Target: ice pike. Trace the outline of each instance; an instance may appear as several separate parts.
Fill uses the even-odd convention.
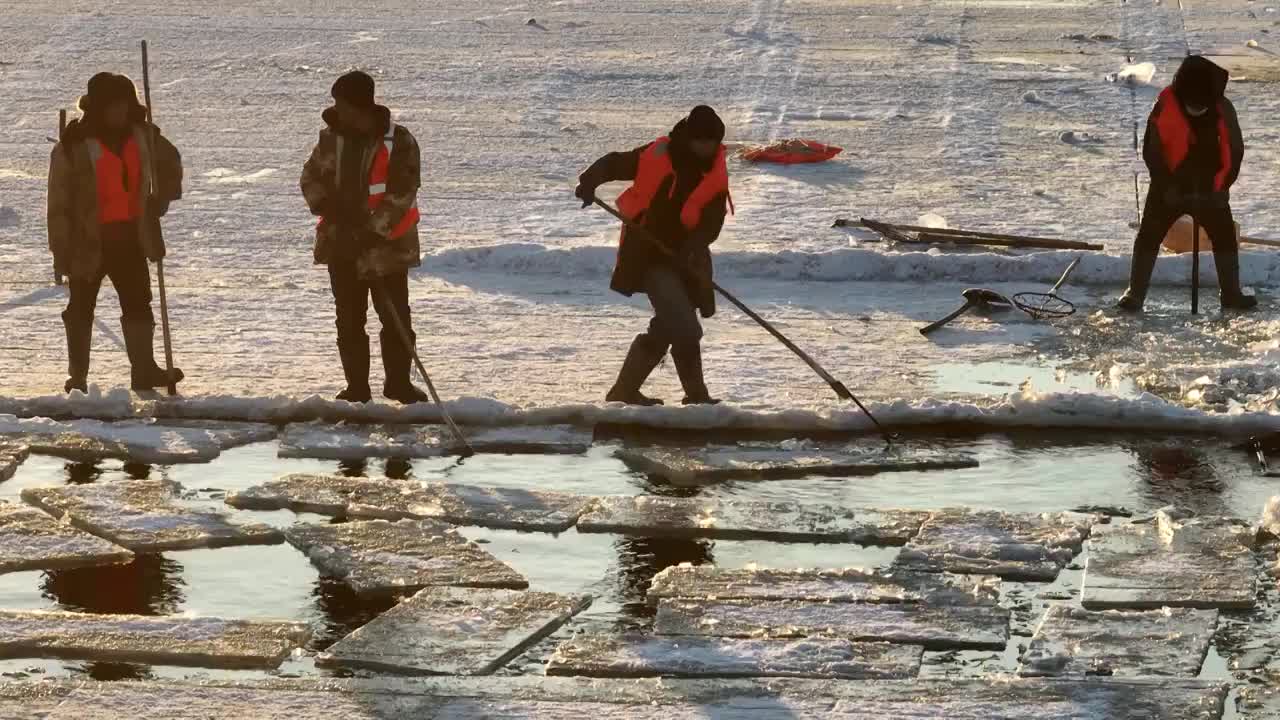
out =
[[[233,524],[220,514],[195,511],[182,506],[177,499],[182,486],[165,481],[129,480],[70,486],[26,488],[20,493],[24,500],[85,531],[139,553],[155,553],[178,550],[261,544],[277,544],[283,542],[282,532],[261,524]]]

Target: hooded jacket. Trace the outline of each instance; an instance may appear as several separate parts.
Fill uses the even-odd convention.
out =
[[[714,159],[697,158],[688,147],[687,120],[680,120],[669,134],[669,148],[674,174],[657,192],[644,217],[644,226],[682,261],[692,277],[685,280],[686,290],[704,317],[712,317],[716,310],[713,282],[714,270],[710,247],[717,239],[723,227],[728,207],[728,195],[724,193],[707,203],[695,228],[688,231],[679,218],[686,201],[712,167]],[[623,241],[621,245],[610,285],[611,289],[626,296],[644,292],[644,276],[650,266],[671,262],[663,254],[644,243]],[[653,143],[626,152],[613,152],[602,157],[580,176],[580,182],[592,188],[613,181],[635,181],[642,155]]]
[[[1164,189],[1175,188],[1185,194],[1219,192],[1226,193],[1238,178],[1244,154],[1244,144],[1236,110],[1224,94],[1230,77],[1226,70],[1201,56],[1189,56],[1181,64],[1171,85],[1161,95],[1149,117],[1144,140],[1143,157],[1151,175],[1152,186]],[[1217,177],[1223,169],[1223,140],[1229,147],[1230,165],[1222,176],[1222,185],[1218,188]],[[1183,107],[1188,104],[1206,107],[1208,111],[1199,118],[1190,116]],[[1183,157],[1176,167],[1168,150],[1175,147]],[[1171,137],[1168,128],[1185,128],[1185,137]],[[1221,137],[1224,126],[1227,138]]]
[[[369,231],[378,239],[373,248],[359,259],[366,270],[383,276],[421,265],[419,235],[416,226],[393,240],[389,234],[416,205],[420,183],[420,149],[412,133],[402,126],[396,124],[393,138],[393,148],[389,161],[386,192],[380,205],[355,219],[347,218],[345,223],[325,222],[317,226],[313,260],[317,264],[346,261],[359,254],[348,252],[344,245],[357,242],[356,233]],[[356,184],[358,197],[342,197],[342,182],[338,175],[338,137],[342,137],[344,145],[359,143],[363,149],[361,155],[360,178],[368,178],[375,157],[392,122],[390,109],[377,104],[378,127],[368,135],[346,131],[340,125],[336,108],[328,108],[321,115],[326,126],[320,131],[318,140],[303,168],[300,180],[301,190],[312,214],[318,217],[338,217],[347,208],[366,208],[369,194],[367,182]]]
[[[93,277],[101,270],[103,247],[99,221],[97,175],[88,144],[99,140],[98,122],[84,97],[79,105],[85,113],[67,125],[51,153],[48,181],[47,212],[48,241],[57,273],[73,277]],[[152,261],[164,259],[166,251],[159,219],[166,212],[170,203],[182,197],[183,168],[180,153],[156,128],[147,124],[145,108],[134,97],[130,112],[131,126],[129,132],[138,146],[141,163],[142,212],[137,235],[145,256]],[[151,186],[151,159],[154,154],[157,177],[154,196],[146,191]],[[156,139],[156,148],[152,142],[153,134]]]

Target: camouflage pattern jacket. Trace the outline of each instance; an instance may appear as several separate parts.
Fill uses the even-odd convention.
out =
[[[369,213],[364,229],[372,232],[377,239],[373,247],[360,254],[357,262],[361,275],[390,275],[420,265],[420,247],[417,226],[395,239],[389,237],[390,232],[416,204],[420,180],[420,152],[416,139],[406,128],[396,125],[387,178],[387,191],[381,204]],[[327,126],[320,131],[318,141],[303,168],[300,181],[301,190],[312,214],[321,217],[344,204],[340,197],[339,156],[343,142],[363,142],[361,177],[368,177],[376,154],[391,122],[389,109],[378,105],[383,122],[376,134],[365,137],[344,134],[339,130],[336,109],[328,108],[322,116]],[[338,222],[323,222],[317,226],[314,249],[314,263],[324,265],[340,261],[342,256],[337,250],[340,243],[355,241],[350,237],[343,237]],[[368,185],[361,183],[359,207],[367,207]]]

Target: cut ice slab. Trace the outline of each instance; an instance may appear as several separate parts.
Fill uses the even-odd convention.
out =
[[[985,606],[940,606],[811,602],[800,601],[678,600],[665,598],[659,602],[655,630],[658,634],[727,637],[797,637],[828,636],[860,641],[922,645],[927,649],[1004,649],[1009,636],[1010,612],[1005,608]]]
[[[441,720],[768,720],[1220,720],[1228,688],[1222,683],[1187,681],[1010,679],[947,681],[890,680],[874,682],[790,680],[689,680],[681,679],[601,680],[529,677],[427,679],[409,683],[368,680],[273,681],[269,684],[213,682],[44,683],[0,683],[0,700],[5,710],[18,709],[17,717],[50,720],[189,720],[334,720],[426,719]]]
[[[85,531],[139,553],[154,553],[177,550],[260,544],[277,544],[283,542],[283,535],[277,530],[262,524],[233,524],[220,514],[193,511],[179,504],[177,496],[181,486],[165,481],[132,480],[59,487],[24,488],[21,495],[24,500]]]
[[[770,479],[800,478],[817,475],[828,476],[861,476],[881,473],[970,468],[980,465],[972,456],[932,451],[885,451],[880,449],[860,451],[796,450],[774,448],[715,447],[706,449],[684,450],[654,448],[618,450],[616,455],[636,471],[659,476],[677,484],[691,484],[753,478]]]
[[[195,424],[172,423],[162,424],[150,419],[109,422],[82,419],[63,422],[42,418],[20,419],[10,415],[0,415],[0,435],[16,436],[30,446],[33,452],[88,461],[109,457],[146,463],[168,464],[208,462],[218,457],[223,450],[276,437],[276,428],[268,424],[227,422]]]
[[[528,588],[528,581],[514,570],[446,525],[433,521],[402,520],[397,522],[375,520],[334,525],[296,525],[284,531],[287,541],[310,558],[313,564],[326,574],[341,579],[359,593],[410,593],[428,586],[452,586],[521,589]]]
[[[1254,528],[1233,519],[1208,517],[1179,520],[1160,510],[1150,522],[1115,524],[1095,528],[1083,583],[1082,604],[1089,609],[1179,607],[1237,609],[1252,608],[1256,602],[1257,562],[1252,551],[1256,538]]]
[[[991,576],[965,576],[901,571],[865,570],[856,568],[832,570],[762,569],[727,569],[709,565],[695,566],[685,564],[666,568],[655,576],[646,596],[652,604],[663,598],[705,598],[721,600],[802,600],[827,602],[902,603],[924,603],[932,605],[996,605],[999,598],[999,579]]]
[[[27,458],[29,454],[29,449],[27,445],[0,440],[0,483],[13,477],[19,467]]]
[[[316,657],[318,665],[411,674],[487,675],[493,673],[533,644],[552,633],[591,604],[590,596],[568,596],[550,593],[448,588],[426,588],[349,635]]]
[[[453,524],[528,531],[561,532],[572,527],[592,497],[547,491],[391,480],[368,480],[337,476],[292,474],[226,497],[227,504],[243,509],[266,510],[286,509],[327,515],[389,519],[430,519]]]
[[[1025,676],[1068,676],[1077,675],[1198,677],[1213,639],[1218,617],[1217,611],[1167,608],[1153,611],[1137,612],[1112,611],[1092,612],[1064,605],[1055,605],[1048,609],[1027,651],[1022,657],[1019,674]]]
[[[1264,509],[1260,524],[1260,530],[1275,538],[1280,538],[1280,496],[1275,496],[1270,499]]]
[[[859,680],[912,678],[919,672],[923,650],[921,646],[880,643],[856,643],[841,639],[804,638],[800,639],[737,639],[685,636],[597,636],[579,635],[558,647],[546,666],[546,674],[600,677],[651,677],[655,676],[707,678],[762,677],[824,678]]]
[[[366,426],[295,424],[287,428],[280,442],[279,456],[291,458],[354,459],[374,457],[411,458],[431,458],[457,453],[460,448],[449,430],[442,426]],[[493,428],[465,428],[462,433],[476,452],[511,454],[579,454],[587,451],[592,443],[592,431],[566,425],[550,426],[524,426]]]
[[[657,496],[605,496],[594,500],[578,520],[578,531],[666,537],[700,537],[726,539],[764,539],[777,541],[855,543],[866,545],[901,546],[915,535],[929,513],[916,511],[855,509],[823,506],[801,506],[789,503],[676,498]]]
[[[0,501],[0,573],[33,570],[51,570],[128,563],[135,557],[129,550],[75,528],[37,509]]]
[[[1008,580],[1052,581],[1080,550],[1098,517],[1079,513],[1012,514],[995,511],[976,511],[953,509],[934,513],[923,525],[918,536],[909,542],[895,562],[895,567],[931,572],[971,573],[996,575]]]
[[[105,615],[44,611],[0,611],[0,657],[11,658],[54,657],[97,661],[242,669],[253,668],[275,668],[311,638],[308,626],[296,623],[235,620],[211,618]]]

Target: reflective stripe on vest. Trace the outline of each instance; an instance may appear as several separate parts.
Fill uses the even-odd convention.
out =
[[[621,213],[629,219],[638,220],[648,209],[662,184],[674,171],[669,152],[670,139],[664,136],[658,139],[641,153],[635,181],[618,199],[617,204]],[[710,170],[690,194],[681,210],[680,216],[682,225],[690,231],[696,228],[701,220],[703,210],[721,194],[729,195],[729,179],[727,169],[725,148],[721,146]],[[673,181],[670,192],[674,195],[675,185]],[[728,208],[733,211],[731,196]]]
[[[87,143],[90,160],[96,180],[98,215],[99,224],[103,224],[134,221],[142,215],[141,193],[142,167],[138,143],[131,136],[124,144],[121,155],[117,155],[98,139],[91,139]]]
[[[1155,120],[1166,165],[1171,173],[1176,172],[1186,159],[1195,140],[1194,132],[1172,87],[1167,87],[1159,96],[1160,111]],[[1226,180],[1232,170],[1232,153],[1230,133],[1226,121],[1224,104],[1220,102],[1218,106],[1218,133],[1220,157],[1220,167],[1214,179],[1214,191],[1226,190]]]
[[[392,123],[383,139],[383,143],[376,152],[372,163],[369,181],[369,210],[374,211],[381,205],[387,191],[387,182],[391,157],[394,147],[394,136],[397,126]],[[420,214],[416,206],[409,209],[401,220],[390,230],[389,239],[396,239],[406,234],[419,223]]]
[[[397,125],[391,124],[371,163],[368,193],[368,207],[370,211],[376,210],[382,203],[387,191],[387,181],[389,172],[390,158],[394,148],[394,136]],[[412,230],[420,221],[420,213],[416,206],[409,209],[404,216],[392,229],[389,234],[389,239],[397,239]],[[340,181],[344,139],[342,135],[337,135],[335,139],[336,160],[335,165],[335,175]],[[326,223],[323,216],[318,223],[322,226]]]

